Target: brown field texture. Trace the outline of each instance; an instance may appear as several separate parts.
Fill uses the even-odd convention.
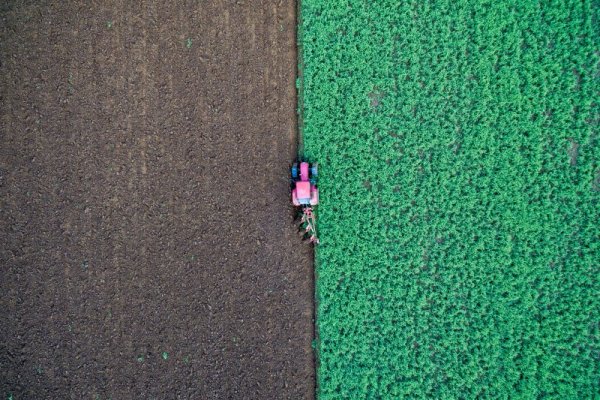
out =
[[[296,151],[295,34],[295,3],[287,0],[274,2],[127,2],[2,2],[0,18],[0,132],[1,256],[0,395],[5,399],[110,399],[313,398],[312,250],[299,242],[289,206],[287,168]]]

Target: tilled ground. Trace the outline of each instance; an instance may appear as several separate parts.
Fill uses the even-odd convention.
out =
[[[0,396],[18,399],[97,399],[312,398],[314,392],[311,249],[297,237],[288,200],[287,168],[295,153],[295,5],[293,1],[121,2],[8,2],[1,6],[0,44],[1,114],[1,253]]]

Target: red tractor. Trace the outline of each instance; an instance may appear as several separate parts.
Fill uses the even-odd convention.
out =
[[[318,172],[316,164],[311,165],[307,162],[295,163],[292,166],[291,172],[292,182],[292,203],[296,206],[318,205],[318,189],[316,185],[317,174]]]
[[[319,244],[316,232],[316,219],[312,207],[317,205],[319,200],[319,192],[316,184],[318,172],[317,164],[312,164],[305,162],[296,162],[292,165],[291,172],[292,191],[291,194],[293,205],[299,208],[301,212],[301,217],[300,226],[305,238],[312,243]]]

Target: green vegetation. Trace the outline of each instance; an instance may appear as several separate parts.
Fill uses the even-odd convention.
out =
[[[302,0],[300,33],[300,107],[305,155],[320,163],[319,246],[316,251],[318,318],[318,394],[321,399],[358,398],[543,398],[576,399],[600,397],[600,296],[600,148],[599,144],[600,8],[590,2],[452,1],[427,2]]]

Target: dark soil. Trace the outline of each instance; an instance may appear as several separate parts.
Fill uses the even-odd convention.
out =
[[[312,250],[298,239],[289,202],[288,167],[295,153],[295,5],[293,1],[133,2],[120,0],[104,2],[4,2],[1,8],[0,42],[1,116],[1,253],[0,397],[19,399],[103,399],[313,398],[314,387],[312,303]]]

